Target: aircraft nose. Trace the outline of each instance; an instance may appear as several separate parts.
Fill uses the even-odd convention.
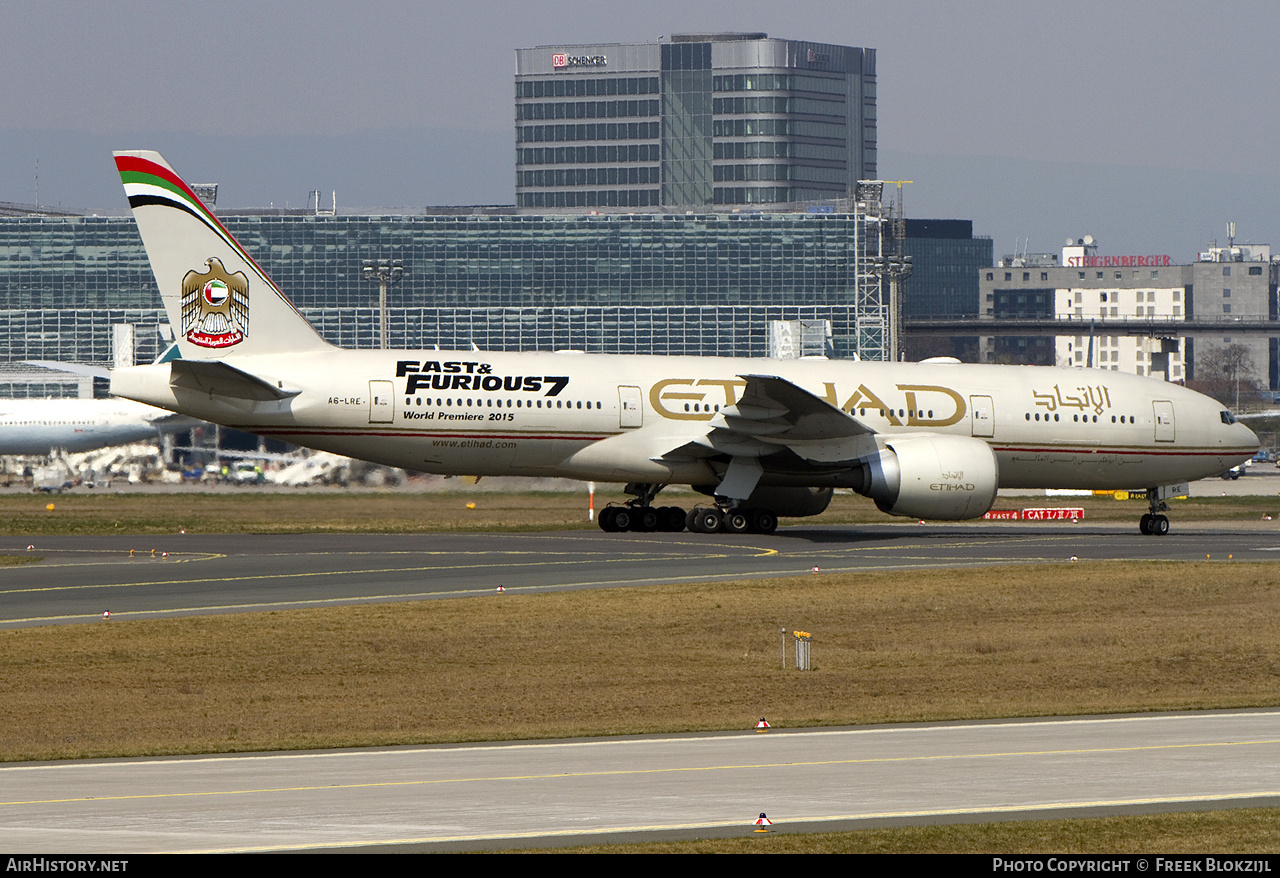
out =
[[[1241,444],[1251,446],[1255,448],[1260,448],[1260,442],[1255,432],[1249,427],[1238,422],[1235,426],[1241,429]]]

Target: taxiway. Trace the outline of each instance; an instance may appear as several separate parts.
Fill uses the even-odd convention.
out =
[[[0,628],[100,620],[104,610],[119,618],[189,615],[472,596],[492,593],[499,586],[514,592],[596,588],[800,575],[811,572],[875,571],[1012,564],[1150,560],[1278,560],[1280,528],[1270,522],[1248,525],[1180,523],[1168,537],[1142,537],[1133,525],[1048,522],[1009,524],[989,522],[971,525],[902,524],[788,527],[771,536],[605,534],[597,532],[401,535],[176,535],[146,538],[113,536],[0,538],[0,553],[40,555],[40,563],[0,568]]]

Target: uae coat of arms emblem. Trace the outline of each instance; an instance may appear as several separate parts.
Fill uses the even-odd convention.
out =
[[[207,272],[189,271],[183,279],[181,289],[182,332],[191,343],[208,348],[224,348],[238,344],[246,337],[248,326],[248,280],[243,272],[228,274],[220,260],[215,257],[206,260]]]

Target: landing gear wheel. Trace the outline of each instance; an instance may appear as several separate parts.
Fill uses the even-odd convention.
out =
[[[751,518],[747,513],[737,510],[730,510],[723,515],[722,520],[722,525],[725,532],[738,534],[747,533],[751,528]]]
[[[722,518],[718,509],[700,507],[694,509],[690,515],[691,522],[689,529],[694,532],[710,534],[720,532],[722,524]]]
[[[607,507],[601,511],[598,520],[598,524],[603,531],[611,533],[618,532],[616,524],[617,507]]]
[[[751,512],[753,532],[761,534],[771,534],[775,532],[778,524],[777,516],[768,510],[760,509],[756,509]]]
[[[1165,515],[1148,513],[1143,515],[1140,520],[1140,532],[1144,535],[1164,536],[1169,532],[1170,524],[1168,519]]]
[[[660,522],[659,531],[678,533],[685,530],[687,513],[684,509],[677,507],[663,507],[658,510]]]
[[[615,532],[624,532],[632,529],[633,522],[635,517],[633,511],[627,507],[609,507],[615,510],[614,512],[613,521]]]
[[[629,529],[636,532],[652,532],[658,529],[660,519],[657,511],[650,507],[643,507],[632,510],[631,523]]]

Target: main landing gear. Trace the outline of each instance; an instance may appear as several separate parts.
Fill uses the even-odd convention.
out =
[[[732,507],[724,509],[717,507],[698,507],[691,511],[685,524],[691,532],[702,533],[742,533],[771,534],[776,530],[778,522],[776,514],[764,509],[749,509]]]
[[[1170,524],[1167,517],[1161,513],[1170,509],[1164,499],[1173,495],[1172,491],[1177,490],[1179,486],[1172,488],[1147,488],[1147,496],[1150,511],[1142,516],[1140,520],[1140,532],[1145,535],[1165,536],[1169,531]],[[1181,486],[1184,491],[1186,486]]]
[[[680,532],[685,529],[686,511],[678,507],[653,507],[652,502],[664,485],[630,483],[624,489],[626,493],[635,495],[635,499],[628,501],[624,506],[610,506],[601,511],[598,520],[601,529],[607,532]]]
[[[625,491],[637,497],[621,506],[610,506],[601,511],[598,520],[600,528],[607,532],[681,532],[686,529],[695,533],[742,533],[771,534],[777,529],[778,517],[768,509],[741,508],[725,504],[712,507],[697,507],[688,512],[679,507],[653,507],[652,501],[663,485],[628,484]]]
[[[607,532],[679,532],[685,529],[686,513],[684,509],[677,507],[656,507],[629,504],[624,506],[610,506],[601,511],[598,519],[601,529]]]

